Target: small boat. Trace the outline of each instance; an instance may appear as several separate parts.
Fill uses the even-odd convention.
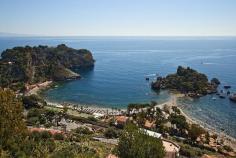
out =
[[[230,91],[227,91],[227,95],[230,95],[231,94]]]
[[[225,99],[225,95],[220,94],[222,95],[218,96],[223,99]]]
[[[227,89],[231,88],[231,86],[229,85],[225,85],[224,88]]]
[[[216,97],[212,97],[212,100],[216,100]]]
[[[147,80],[145,81],[149,81],[149,78],[148,77],[144,78]]]

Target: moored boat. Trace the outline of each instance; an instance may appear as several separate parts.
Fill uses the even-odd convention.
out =
[[[231,86],[229,85],[225,85],[224,88],[227,89],[231,88]]]
[[[225,99],[225,95],[221,94],[219,97],[223,99]]]

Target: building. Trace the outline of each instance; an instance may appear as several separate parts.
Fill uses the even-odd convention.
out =
[[[41,132],[46,131],[52,134],[52,135],[59,134],[63,134],[63,132],[59,130],[50,129],[42,128],[29,128],[29,131],[32,132]]]
[[[144,126],[145,128],[150,129],[154,128],[156,125],[154,121],[152,122],[151,122],[147,120],[146,119]]]
[[[116,116],[115,119],[115,125],[118,126],[123,126],[127,123],[128,119],[128,117],[124,116]]]
[[[104,114],[98,113],[93,113],[94,118],[101,118],[105,116]]]
[[[162,135],[159,133],[148,130],[140,128],[141,132],[142,131],[146,134],[152,137],[159,138],[161,138]]]
[[[180,146],[177,144],[171,141],[167,140],[162,140],[163,145],[166,153],[165,158],[174,158],[179,156]]]

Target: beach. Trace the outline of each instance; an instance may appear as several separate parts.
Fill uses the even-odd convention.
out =
[[[197,124],[199,125],[210,133],[211,135],[216,134],[217,134],[220,140],[223,140],[225,145],[229,145],[230,146],[234,149],[236,149],[236,139],[222,132],[218,132],[218,130],[214,128],[207,124],[202,122],[197,119],[190,116],[185,113],[178,104],[177,99],[185,96],[182,94],[171,94],[171,96],[169,100],[163,103],[155,105],[155,107],[160,107],[158,108],[164,109],[165,106],[169,108],[174,107],[172,106],[178,107],[181,113],[186,119],[186,121],[190,124]],[[127,111],[127,109],[123,108],[117,109],[119,108],[111,108],[94,105],[77,104],[73,103],[64,102],[62,103],[58,103],[54,102],[46,101],[48,105],[49,106],[57,108],[62,109],[65,107],[66,107],[72,110],[76,110],[77,112],[89,114],[96,116],[99,115],[103,116],[108,115],[113,115],[113,116],[117,115],[121,115],[126,113]],[[40,89],[45,87],[41,87],[37,89],[37,93]]]
[[[27,96],[32,95],[36,95],[42,90],[48,88],[52,85],[53,81],[44,81],[46,82],[38,83],[39,84],[26,85],[26,88],[27,90],[25,95]]]

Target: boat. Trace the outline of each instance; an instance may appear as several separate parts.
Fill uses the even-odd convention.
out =
[[[216,100],[216,97],[212,97],[212,100]]]
[[[219,97],[222,99],[225,99],[225,95],[221,94]]]
[[[231,94],[230,91],[227,91],[227,95],[230,95]]]
[[[147,80],[145,81],[149,81],[149,78],[148,77],[144,78]]]
[[[225,85],[224,88],[227,89],[231,88],[231,86],[229,85]]]
[[[232,95],[228,98],[232,101],[235,102],[236,102],[236,93]]]

